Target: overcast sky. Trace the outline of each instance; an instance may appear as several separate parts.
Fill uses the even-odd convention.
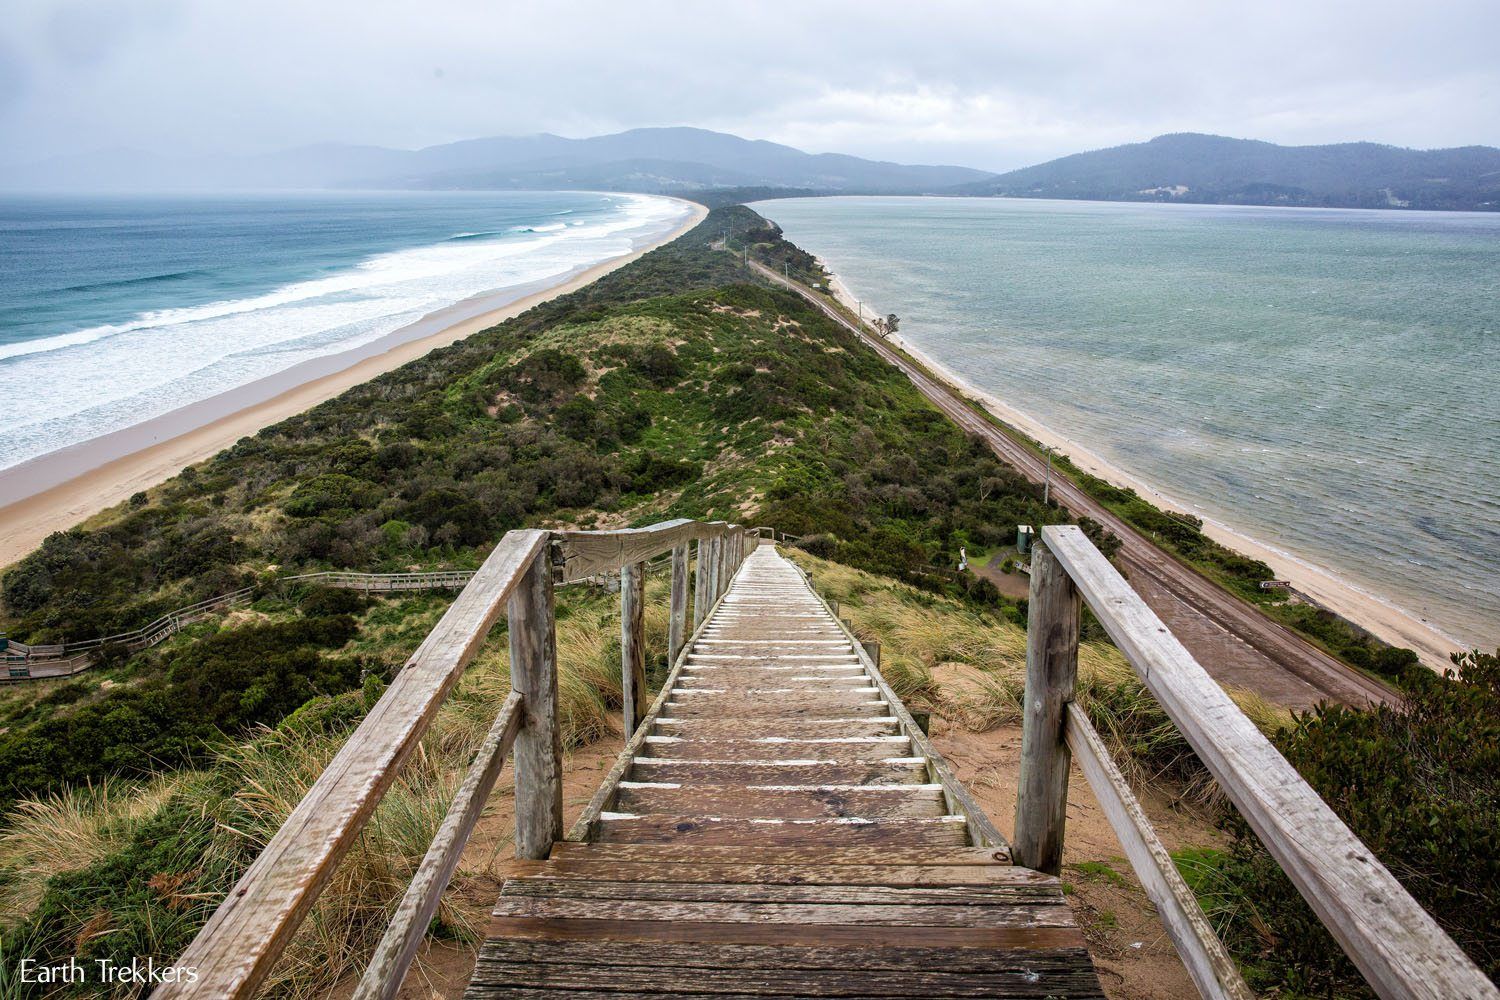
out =
[[[521,4],[472,0],[5,0],[0,29],[0,156],[13,162],[119,146],[186,152],[258,152],[311,142],[339,141],[411,148],[477,136],[547,131],[579,137],[638,126],[689,124],[784,142],[812,151],[1003,169],[1172,131],[1203,131],[1298,144],[1366,139],[1419,147],[1500,143],[1500,0],[1178,1],[905,2],[671,3],[623,1]]]

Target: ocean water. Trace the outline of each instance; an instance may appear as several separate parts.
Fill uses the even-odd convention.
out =
[[[992,393],[1187,507],[1319,567],[1434,624],[1463,643],[1496,648],[1500,635],[1500,213],[1420,213],[982,199],[844,198],[782,200],[755,205],[798,244],[819,255],[868,306],[901,316],[900,335],[979,389]]]
[[[688,211],[681,202],[641,196],[585,193],[459,193],[328,193],[198,197],[67,198],[0,197],[0,469],[114,431],[309,361],[364,346],[436,311],[462,301],[477,315],[669,232]]]

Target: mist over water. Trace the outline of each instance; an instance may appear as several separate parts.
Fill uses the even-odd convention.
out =
[[[234,197],[0,198],[0,401],[0,469],[145,420],[308,361],[359,348],[458,301],[486,295],[483,308],[493,308],[576,271],[623,254],[670,230],[688,211],[682,203],[629,194],[469,193],[282,194]]]
[[[870,307],[901,315],[900,335],[978,388],[1000,397],[1201,514],[1323,568],[1428,620],[1465,643],[1495,648],[1500,637],[1500,214],[1349,211],[975,199],[840,198],[780,200],[754,206],[783,227],[788,238],[822,257]]]

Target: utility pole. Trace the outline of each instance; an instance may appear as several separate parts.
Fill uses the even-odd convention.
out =
[[[1044,479],[1044,506],[1050,506],[1050,480],[1052,468],[1053,452],[1054,450],[1052,446],[1046,446],[1047,460],[1046,473]]]

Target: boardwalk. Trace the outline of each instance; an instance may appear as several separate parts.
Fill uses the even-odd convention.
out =
[[[1057,879],[1011,864],[1009,849],[973,805],[802,574],[768,545],[751,554],[573,836],[504,887],[467,996],[474,998],[537,996],[898,996],[1095,997],[1103,994]]]

